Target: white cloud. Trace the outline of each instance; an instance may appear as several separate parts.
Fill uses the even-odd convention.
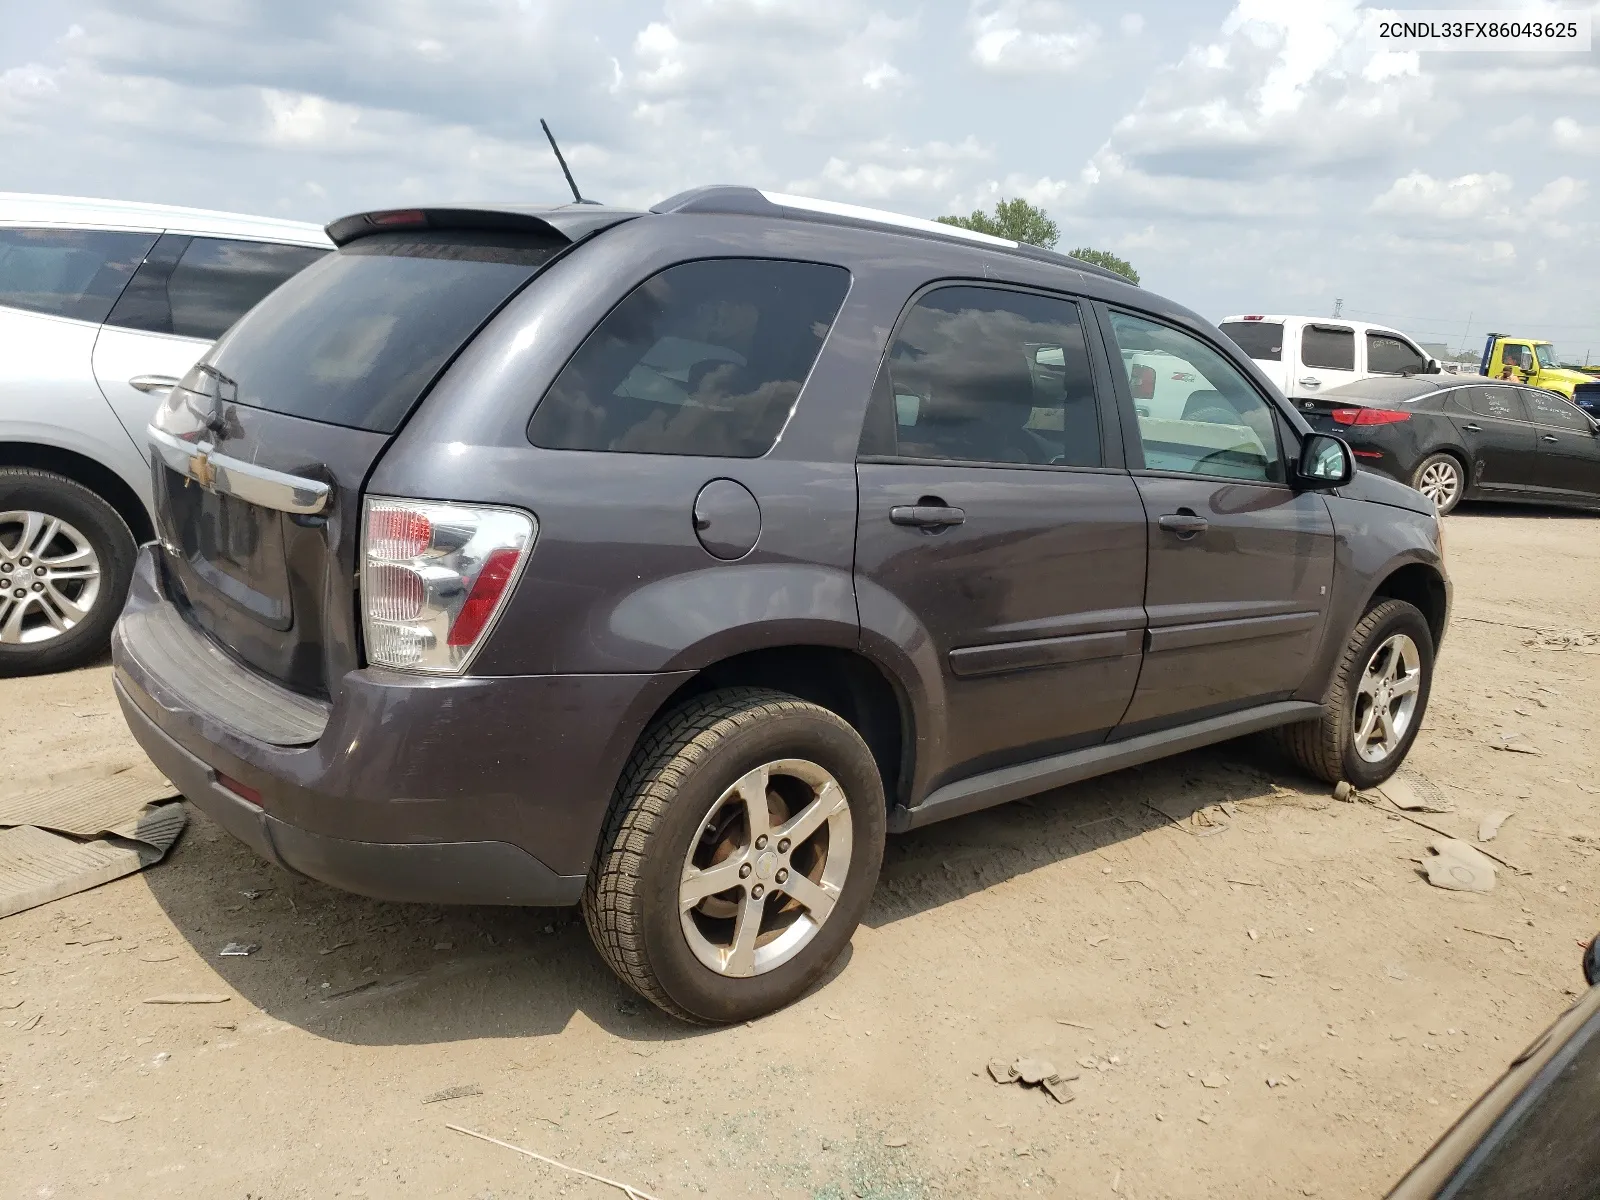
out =
[[[1119,21],[1119,27],[1122,33],[1129,37],[1136,37],[1144,31],[1146,22],[1142,14],[1135,12],[1123,14]]]
[[[1369,210],[1375,213],[1399,216],[1454,220],[1484,217],[1507,209],[1506,198],[1513,188],[1513,181],[1506,175],[1496,172],[1464,175],[1454,179],[1438,180],[1421,171],[1415,171],[1396,180],[1388,190],[1373,200]]]
[[[1079,18],[1069,6],[1056,0],[972,0],[966,30],[972,39],[971,58],[983,70],[1001,74],[1024,75],[1069,72],[1089,60],[1100,44],[1099,26]]]
[[[1551,218],[1583,202],[1587,195],[1588,183],[1563,175],[1547,184],[1528,201],[1525,212],[1532,218]]]
[[[1563,116],[1555,119],[1550,126],[1550,140],[1559,149],[1565,152],[1588,153],[1600,153],[1600,125],[1584,126],[1571,117]]]

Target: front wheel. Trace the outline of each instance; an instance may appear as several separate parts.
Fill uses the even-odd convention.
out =
[[[833,712],[779,692],[735,687],[691,700],[649,730],[624,771],[582,900],[583,915],[596,947],[621,980],[674,1016],[704,1024],[750,1020],[789,1004],[820,979],[841,955],[867,907],[881,864],[885,834],[885,800],[876,762],[857,732]]]
[[[1463,496],[1465,484],[1462,465],[1452,454],[1438,453],[1429,456],[1422,461],[1413,473],[1412,486],[1433,502],[1439,515],[1445,515],[1455,508]]]
[[[1291,757],[1313,775],[1330,784],[1346,779],[1359,790],[1379,785],[1398,770],[1418,734],[1430,694],[1435,655],[1431,630],[1419,609],[1404,601],[1390,599],[1373,606],[1352,631],[1320,718],[1278,730],[1278,741]]]
[[[4,468],[0,470],[0,677],[59,671],[83,665],[103,653],[132,577],[135,552],[133,537],[119,514],[100,496],[72,480],[49,472],[24,468]]]

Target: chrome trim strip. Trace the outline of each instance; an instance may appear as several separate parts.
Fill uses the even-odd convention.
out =
[[[210,442],[188,442],[152,425],[146,428],[151,448],[169,468],[213,492],[231,496],[256,505],[294,514],[318,514],[326,508],[332,491],[330,484],[277,471],[215,452]]]

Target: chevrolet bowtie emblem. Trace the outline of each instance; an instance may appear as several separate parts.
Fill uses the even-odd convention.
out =
[[[209,455],[205,450],[190,457],[188,464],[188,473],[193,480],[208,490],[213,486],[216,476],[215,468],[210,464]]]

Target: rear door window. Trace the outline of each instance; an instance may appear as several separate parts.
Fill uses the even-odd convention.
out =
[[[97,323],[103,321],[144,257],[157,241],[154,233],[12,227],[0,229],[0,305]]]
[[[1284,327],[1280,322],[1235,321],[1222,324],[1220,328],[1250,359],[1266,361],[1281,361]]]
[[[1532,421],[1540,425],[1587,433],[1593,429],[1593,425],[1582,411],[1559,395],[1532,389],[1518,389],[1529,409]]]
[[[1353,328],[1319,325],[1308,325],[1303,329],[1301,337],[1301,362],[1304,367],[1351,371],[1355,370],[1355,342]]]
[[[1102,464],[1098,408],[1078,305],[1062,299],[989,287],[953,286],[928,292],[911,308],[895,338],[869,414],[862,444],[863,454],[908,459],[1094,467]]]
[[[1367,371],[1377,374],[1416,374],[1422,372],[1427,363],[1419,352],[1403,340],[1393,335],[1369,332],[1366,337],[1368,363]]]
[[[849,288],[849,272],[838,266],[779,260],[730,258],[686,262],[666,269],[639,285],[604,318],[560,373],[530,418],[529,440],[543,448],[749,458],[766,454],[780,434]]]
[[[325,255],[328,250],[295,245],[167,234],[161,238],[109,315],[108,323],[116,326],[212,341],[285,281]]]
[[[386,433],[396,431],[439,374],[470,339],[567,242],[558,239],[443,231],[429,234],[397,233],[366,237],[326,256],[278,287],[223,336],[203,361],[203,371],[226,400],[297,417]]]
[[[1508,387],[1483,386],[1460,389],[1460,394],[1471,413],[1487,418],[1525,422],[1529,419],[1517,390]]]

